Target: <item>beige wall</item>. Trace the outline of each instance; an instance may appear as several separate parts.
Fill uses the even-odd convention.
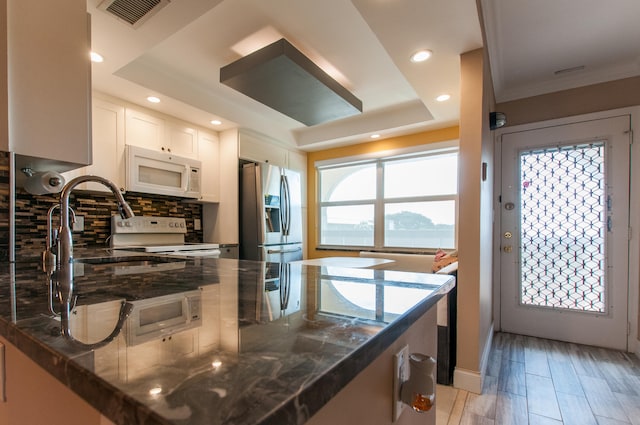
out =
[[[59,425],[114,425],[112,422],[48,373],[38,365],[3,338],[0,338],[0,343],[5,346],[6,395],[6,402],[0,402],[0,425],[36,424]]]
[[[507,115],[507,126],[516,125],[595,112],[640,105],[640,77],[633,77],[624,79],[536,96],[497,104],[495,109]]]
[[[492,108],[493,95],[487,58],[482,48],[461,55],[461,88],[462,98],[460,116],[459,203],[459,227],[458,248],[460,263],[458,274],[458,314],[457,361],[454,385],[477,392],[481,389],[482,357],[492,325],[492,269],[493,247],[492,240],[493,218],[493,145],[488,120],[489,112]],[[482,177],[482,163],[487,163],[486,181]]]
[[[436,308],[434,307],[415,323],[403,334],[381,355],[358,375],[308,421],[306,425],[349,425],[364,424],[387,425],[436,425],[435,408],[423,414],[415,413],[407,405],[396,423],[392,421],[392,410],[393,394],[392,390],[393,374],[393,357],[405,345],[409,345],[409,353],[417,352],[436,357]],[[436,393],[436,405],[439,399]]]

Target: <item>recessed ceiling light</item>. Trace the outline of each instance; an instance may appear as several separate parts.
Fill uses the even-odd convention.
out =
[[[103,56],[96,52],[92,51],[90,53],[90,58],[92,62],[96,63],[100,63],[104,61],[104,60]]]
[[[162,387],[158,386],[153,388],[152,387],[149,391],[149,394],[153,396],[158,395],[162,393]]]
[[[215,119],[213,120],[212,120],[209,122],[213,125],[220,125],[223,123],[219,120]]]
[[[158,97],[152,96],[148,96],[147,99],[149,102],[154,103],[160,103],[160,99]]]
[[[380,137],[380,134],[373,134],[370,136],[372,139],[376,139]]]
[[[441,94],[443,95],[439,95],[436,99],[437,101],[442,102],[450,99],[450,95],[448,94]]]
[[[414,62],[422,62],[428,59],[432,56],[433,52],[430,50],[421,50],[414,53],[411,57],[411,61]]]

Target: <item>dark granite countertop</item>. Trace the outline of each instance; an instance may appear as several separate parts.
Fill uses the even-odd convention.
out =
[[[60,334],[61,321],[50,312],[48,278],[33,261],[2,266],[0,278],[0,334],[64,384],[117,424],[276,424],[305,422],[425,313],[454,285],[454,277],[391,271],[275,264],[228,259],[179,259],[169,262],[151,262],[147,255],[136,254],[135,261],[115,263],[87,260],[76,265],[74,283],[75,307],[69,323],[73,340]],[[171,309],[144,310],[163,301],[185,300],[184,295],[195,296],[200,307],[200,320],[193,320],[190,326],[176,327],[134,338]],[[124,301],[132,304],[133,309],[117,337],[103,347],[88,349],[89,345],[105,338],[114,328]],[[104,257],[105,251],[76,253],[76,258]],[[118,252],[105,254],[118,257],[129,254]],[[61,308],[53,301],[54,312]]]

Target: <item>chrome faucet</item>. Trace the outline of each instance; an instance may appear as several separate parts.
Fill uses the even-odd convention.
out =
[[[85,348],[94,349],[103,346],[113,340],[119,333],[125,321],[133,307],[131,303],[123,302],[121,306],[118,321],[112,333],[102,341],[92,344],[85,344],[76,340],[70,332],[69,321],[75,302],[73,295],[74,278],[73,271],[73,253],[72,224],[75,218],[75,214],[69,205],[70,194],[77,185],[86,182],[95,182],[100,183],[109,188],[117,200],[119,212],[123,219],[133,217],[134,213],[115,184],[109,180],[98,176],[87,175],[74,178],[65,185],[61,193],[59,206],[60,210],[60,227],[57,234],[48,228],[47,250],[44,257],[52,258],[47,253],[53,254],[54,240],[57,240],[57,253],[55,261],[56,267],[55,273],[48,271],[50,278],[55,280],[50,281],[50,300],[55,292],[61,307],[60,315],[62,335],[70,341]],[[54,207],[49,212],[52,216]],[[51,312],[56,314],[52,307]]]
[[[57,249],[57,243],[59,231],[59,227],[53,228],[52,223],[53,215],[54,211],[60,207],[59,202],[50,207],[47,213],[47,232],[45,240],[45,249],[42,254],[43,271],[50,275],[55,271],[57,263],[57,252],[53,249]],[[70,206],[69,211],[71,214],[71,226],[75,223],[76,219],[75,212]]]
[[[95,182],[100,183],[109,188],[116,198],[120,215],[124,219],[133,217],[134,213],[125,200],[119,189],[114,183],[107,179],[99,176],[89,175],[77,177],[69,181],[64,187],[60,196],[60,213],[61,223],[58,235],[58,256],[57,261],[58,269],[64,276],[68,273],[70,278],[73,279],[73,249],[72,230],[69,215],[69,197],[74,188],[79,184],[86,182]]]

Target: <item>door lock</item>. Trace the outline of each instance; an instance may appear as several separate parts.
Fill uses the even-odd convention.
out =
[[[508,231],[504,233],[504,238],[508,239],[512,238],[512,233],[509,231]]]
[[[511,253],[512,251],[512,246],[504,246],[503,249],[504,252],[507,253]]]

